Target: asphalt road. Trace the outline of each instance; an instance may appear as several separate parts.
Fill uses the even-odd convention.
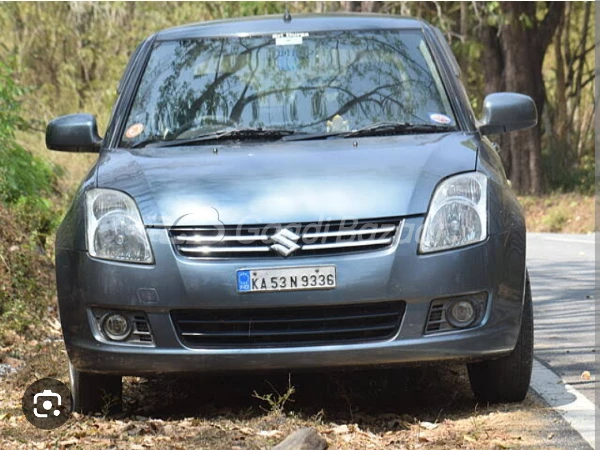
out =
[[[534,308],[535,332],[535,357],[542,362],[591,401],[595,403],[594,389],[596,384],[595,363],[595,322],[594,318],[595,258],[595,242],[594,235],[577,235],[538,233],[529,233],[527,239],[527,259],[531,282]],[[584,371],[589,371],[593,378],[586,382],[581,376]]]

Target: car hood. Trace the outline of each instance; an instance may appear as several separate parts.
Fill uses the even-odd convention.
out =
[[[476,170],[477,144],[474,136],[461,133],[434,134],[342,139],[261,143],[251,142],[219,143],[213,146],[146,148],[134,150],[116,150],[102,154],[97,167],[97,186],[125,191],[136,200],[145,224],[151,226],[171,226],[187,215],[214,213],[217,220],[225,224],[266,224],[307,222],[321,220],[368,219],[422,214],[426,212],[433,190],[440,180],[452,174]]]

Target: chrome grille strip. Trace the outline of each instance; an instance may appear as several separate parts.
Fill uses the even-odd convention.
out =
[[[216,243],[224,241],[225,242],[246,242],[265,241],[270,238],[266,235],[248,236],[237,236],[233,235],[217,236],[203,236],[201,235],[183,236],[172,236],[176,243],[186,243],[205,242],[209,243],[212,242]]]
[[[392,243],[392,238],[387,238],[383,239],[359,241],[342,242],[327,244],[308,244],[301,247],[302,250],[308,250],[329,249],[338,248],[359,247],[363,246],[384,245],[388,245]]]
[[[179,250],[183,252],[200,253],[214,253],[237,252],[243,253],[246,252],[266,252],[270,251],[270,247],[266,246],[262,246],[258,247],[254,246],[242,247],[233,247],[201,246],[196,247],[180,247]]]
[[[351,236],[356,236],[382,233],[391,232],[395,231],[396,227],[395,225],[393,226],[381,227],[376,229],[354,230],[345,231],[325,232],[306,233],[301,236],[305,239],[312,238],[334,237]]]

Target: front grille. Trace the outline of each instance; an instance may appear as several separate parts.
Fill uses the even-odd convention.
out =
[[[171,317],[181,341],[188,347],[217,347],[221,348],[244,347],[305,346],[362,343],[391,339],[397,332],[405,310],[405,303],[401,301],[353,305],[339,305],[335,306],[222,310],[180,310],[171,312]]]
[[[267,225],[175,227],[170,229],[171,240],[176,250],[180,255],[191,258],[229,258],[252,257],[303,256],[325,255],[384,249],[391,246],[402,225],[402,219],[352,220],[329,222],[274,225]]]

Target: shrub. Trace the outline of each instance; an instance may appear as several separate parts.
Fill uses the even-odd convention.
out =
[[[41,209],[47,209],[47,205],[43,202],[37,201],[41,195],[50,193],[55,185],[57,178],[57,171],[48,163],[34,156],[18,144],[15,137],[16,129],[26,129],[27,125],[20,115],[20,97],[24,94],[24,90],[15,81],[13,71],[9,64],[0,60],[0,201],[9,204],[14,204],[25,201],[22,199],[31,198],[25,202]]]

